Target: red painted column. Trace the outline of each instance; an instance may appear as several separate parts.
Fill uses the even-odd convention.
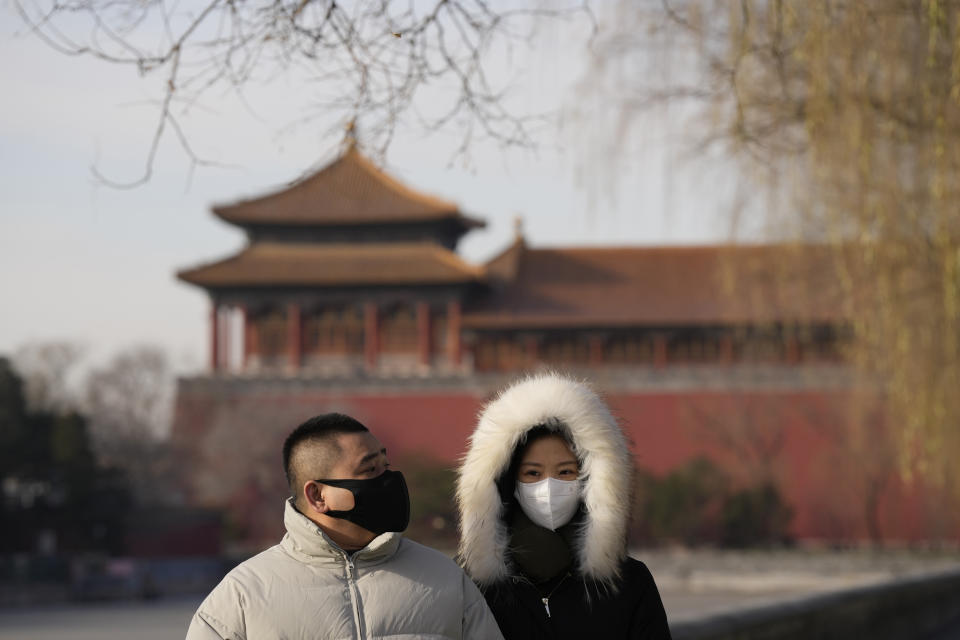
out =
[[[416,310],[417,316],[419,364],[423,367],[429,367],[431,363],[431,327],[430,308],[428,303],[424,302],[418,302]]]
[[[592,335],[588,337],[589,343],[589,362],[591,366],[597,366],[603,364],[603,350],[604,340],[603,336],[596,335]]]
[[[229,307],[221,310],[220,319],[220,369],[226,372],[230,371],[231,342],[230,341],[232,311]]]
[[[659,368],[667,366],[667,335],[660,333],[654,336],[653,354],[654,366]]]
[[[785,337],[785,357],[788,364],[796,364],[800,362],[800,350],[799,341],[795,333],[791,332]]]
[[[210,321],[210,368],[211,372],[216,373],[219,368],[219,311],[217,303],[213,302],[211,306]]]
[[[378,362],[379,344],[378,334],[379,330],[378,311],[376,303],[370,302],[365,304],[364,309],[364,357],[367,368],[371,370],[375,368]]]
[[[724,333],[720,339],[720,352],[719,356],[722,363],[732,363],[734,359],[733,338],[729,333]]]
[[[301,314],[299,305],[296,303],[289,303],[287,307],[287,357],[289,369],[295,372],[300,369],[302,358],[301,321]]]
[[[260,336],[257,316],[251,313],[248,318],[250,333],[250,355],[252,356],[257,355],[259,360],[260,353],[259,348],[260,343],[259,340]]]
[[[461,307],[460,302],[455,300],[448,303],[447,308],[447,354],[452,367],[459,367],[461,362]]]
[[[245,305],[240,308],[242,323],[242,334],[243,338],[242,343],[241,365],[243,370],[247,370],[250,355],[252,350],[252,327],[249,316],[249,310]]]
[[[533,335],[528,335],[523,338],[524,346],[524,350],[527,361],[527,366],[533,366],[539,361],[539,340],[537,336]]]

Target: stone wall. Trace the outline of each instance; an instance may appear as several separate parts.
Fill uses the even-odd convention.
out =
[[[845,640],[851,638],[869,638],[873,640],[916,640],[960,629],[960,568],[936,574],[905,578],[887,583],[855,588],[844,591],[809,597],[753,609],[745,609],[671,625],[673,640]]]
[[[940,507],[941,495],[902,484],[895,475],[895,451],[880,446],[883,421],[876,399],[851,391],[838,372],[786,369],[716,370],[694,369],[660,372],[641,370],[589,374],[597,389],[602,391],[632,442],[637,466],[661,475],[702,455],[716,461],[740,486],[774,483],[794,512],[790,530],[796,538],[849,541],[876,538],[888,542],[960,537],[957,517]],[[296,425],[315,414],[337,410],[355,416],[371,428],[397,463],[407,459],[453,467],[464,453],[480,407],[509,379],[501,376],[371,378],[239,377],[222,376],[180,379],[173,434],[192,505],[228,509],[227,532],[262,545],[280,534],[280,502],[286,494],[280,462],[281,442]]]

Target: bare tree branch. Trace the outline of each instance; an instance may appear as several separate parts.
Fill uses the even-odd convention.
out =
[[[294,72],[311,78],[320,92],[309,99],[311,118],[320,114],[328,121],[357,123],[360,147],[382,157],[398,129],[416,121],[427,133],[454,127],[464,139],[459,152],[465,152],[476,131],[504,146],[531,146],[530,115],[514,112],[504,105],[506,82],[495,84],[487,70],[487,54],[499,46],[526,42],[527,34],[538,20],[592,15],[584,4],[562,9],[524,9],[496,8],[480,0],[432,0],[428,2],[385,0],[259,0],[251,2],[211,0],[195,11],[177,3],[130,0],[15,0],[16,8],[31,31],[59,52],[135,67],[141,75],[165,74],[156,123],[140,177],[131,181],[112,180],[94,167],[96,178],[116,188],[136,187],[150,180],[161,142],[171,130],[192,167],[216,164],[196,154],[182,125],[187,110],[216,87],[228,86],[238,90],[280,73]]]
[[[614,93],[622,112],[612,148],[623,150],[624,132],[646,108],[679,104],[690,110],[696,149],[722,150],[740,171],[746,190],[765,196],[773,206],[765,207],[769,226],[800,242],[815,241],[834,250],[828,259],[834,285],[841,293],[852,342],[846,352],[867,387],[884,394],[904,475],[919,474],[937,483],[951,477],[952,453],[960,449],[960,284],[960,0],[919,3],[902,0],[819,0],[801,3],[778,0],[660,0],[660,11],[623,2],[613,27],[595,41],[594,83]],[[659,73],[652,60],[675,65],[671,73]]]

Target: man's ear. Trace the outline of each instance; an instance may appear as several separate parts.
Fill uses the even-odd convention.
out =
[[[309,510],[323,514],[330,511],[330,507],[326,504],[322,494],[322,485],[312,480],[305,483],[302,489],[305,501]]]

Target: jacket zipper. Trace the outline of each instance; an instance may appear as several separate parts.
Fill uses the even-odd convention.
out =
[[[350,592],[353,608],[355,624],[357,631],[357,636],[358,640],[364,640],[365,637],[361,617],[359,599],[359,592],[356,585],[356,581],[355,566],[352,558],[344,554],[345,564],[346,564],[348,584]]]
[[[551,619],[551,614],[549,606],[549,600],[556,591],[564,582],[570,575],[568,572],[554,587],[546,596],[541,598],[542,602],[544,606],[547,617]]]

